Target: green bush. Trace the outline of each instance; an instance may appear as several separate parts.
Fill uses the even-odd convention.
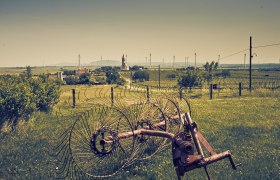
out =
[[[65,76],[64,81],[65,81],[67,85],[74,85],[79,84],[79,77],[74,75],[71,75],[66,77]]]
[[[60,95],[60,86],[56,81],[50,80],[48,78],[48,80],[44,82],[44,80],[39,78],[39,79],[34,81],[33,84],[32,92],[33,92],[35,97],[37,109],[40,111],[49,112],[51,109],[53,105],[57,103]]]
[[[109,84],[113,84],[124,85],[125,81],[125,80],[121,78],[118,72],[111,71],[113,72],[106,72],[106,82]]]
[[[4,122],[8,122],[11,126],[15,126],[20,118],[28,120],[31,114],[37,110],[46,112],[50,111],[52,106],[57,103],[60,93],[60,85],[56,81],[40,76],[36,80],[30,77],[26,78],[18,76],[4,75],[0,77],[0,127]]]
[[[97,82],[101,84],[106,84],[106,77],[102,76],[96,76],[94,77],[95,81],[96,82]]]
[[[143,67],[145,66],[141,66],[135,65],[131,67],[130,70],[133,71],[137,71],[145,68]]]
[[[194,86],[200,86],[202,82],[202,78],[203,79],[199,71],[195,70],[190,70],[186,72],[187,73],[183,75],[179,78],[178,83],[178,85],[181,87],[187,87],[191,90]]]
[[[80,76],[74,75],[70,75],[64,78],[65,83],[68,85],[86,84],[93,84],[93,81],[91,79],[91,74],[89,73],[86,73],[82,74],[78,75]]]
[[[138,72],[137,70],[134,74],[132,78],[134,79],[132,80],[138,80],[142,82],[145,81],[149,81],[149,72],[140,70]]]

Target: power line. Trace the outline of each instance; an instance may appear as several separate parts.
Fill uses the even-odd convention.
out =
[[[225,59],[238,54],[249,50],[250,49],[245,49],[234,53],[220,58],[220,60],[223,59]],[[256,48],[254,49],[261,48],[268,47],[280,45],[280,43],[275,43],[271,44],[263,45],[253,47],[251,48]]]
[[[272,44],[262,45],[254,47],[252,48],[260,48],[267,47],[280,45],[280,43],[274,43]]]
[[[239,51],[235,53],[219,58],[221,59],[219,60],[229,58],[230,57],[241,53],[249,50],[250,49],[246,49]]]

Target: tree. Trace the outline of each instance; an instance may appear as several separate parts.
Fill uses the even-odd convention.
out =
[[[210,71],[210,66],[209,62],[206,62],[206,64],[202,66],[206,69],[204,70],[208,72]]]
[[[217,70],[219,66],[219,63],[217,62],[215,62],[214,66],[214,70]]]
[[[42,82],[45,83],[49,80],[49,74],[43,74],[45,73],[39,75],[39,80],[40,78]]]
[[[28,79],[32,77],[32,70],[30,66],[26,66],[26,70],[19,75],[23,78],[27,78]]]
[[[17,84],[6,83],[5,85],[0,87],[0,126],[6,121],[13,127],[15,126],[20,118],[25,118],[27,117],[35,111],[36,111],[36,104],[34,95],[30,86],[26,86],[26,84],[25,83],[21,83]]]
[[[31,78],[32,76],[32,71],[30,66],[27,66],[26,69],[26,76],[27,78]]]
[[[125,81],[125,80],[121,78],[118,72],[112,71],[110,72],[106,72],[106,82],[109,84],[113,84],[124,85]]]
[[[138,70],[140,71],[136,71],[133,75],[132,79],[134,80],[138,80],[142,82],[145,81],[149,81],[149,73],[146,71]]]
[[[94,78],[96,83],[102,84],[106,84],[106,78],[103,76],[95,76]]]
[[[203,65],[204,68],[206,72],[212,72],[217,70],[219,64],[218,63],[218,62],[213,61],[210,63],[207,61],[205,65]]]
[[[16,76],[7,75],[9,76],[0,76],[0,84],[1,82],[0,91],[0,127],[4,122],[8,122],[13,128],[17,124],[18,120],[22,118],[26,120],[31,116],[33,112],[38,111],[42,111],[47,112],[51,109],[53,105],[57,103],[59,98],[60,92],[60,85],[54,81],[44,77],[45,76],[40,76],[36,79]]]
[[[191,90],[194,86],[198,86],[201,85],[202,79],[200,72],[195,70],[191,70],[193,71],[187,71],[186,74],[182,75],[179,79],[178,81],[178,85],[182,88],[183,87],[187,87]]]
[[[207,64],[203,65],[204,68],[206,72],[204,75],[204,79],[208,82],[208,84],[211,82],[214,77],[214,71],[216,71],[218,67],[218,62],[212,61],[211,63],[207,62],[205,63]]]
[[[130,70],[135,71],[137,71],[143,69],[145,68],[142,66],[135,65],[131,67]]]
[[[68,76],[64,78],[64,82],[65,81],[67,85],[75,85],[79,83],[79,77],[78,77],[74,75],[70,75],[72,76]]]
[[[79,77],[79,84],[93,84],[93,82],[89,79],[91,78],[91,74],[89,73],[83,73],[85,74],[81,74]]]
[[[52,80],[47,80],[39,78],[38,80],[34,80],[32,83],[32,93],[34,93],[37,110],[45,112],[49,112],[51,109],[53,105],[57,103],[60,95],[60,84]]]
[[[75,75],[75,71],[73,70],[65,70],[64,69],[63,74],[68,76],[69,75]]]

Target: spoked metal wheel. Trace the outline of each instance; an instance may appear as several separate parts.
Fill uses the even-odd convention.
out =
[[[134,138],[128,138],[123,140],[119,140],[118,135],[119,132],[127,132],[134,131],[127,117],[118,110],[114,108],[102,106],[97,107],[99,108],[85,112],[77,119],[72,127],[69,138],[70,150],[74,165],[88,178],[96,178],[113,176],[128,164],[130,163],[130,158],[134,150]]]
[[[135,137],[135,151],[136,157],[138,160],[142,160],[147,159],[151,157],[162,149],[166,142],[166,138],[153,136],[149,136],[135,133],[140,129],[150,130],[165,131],[166,124],[166,120],[163,113],[158,107],[151,103],[138,103],[132,105],[126,109],[127,116],[131,120],[131,124],[133,124],[135,134],[134,139]]]
[[[167,96],[160,98],[154,100],[153,103],[157,105],[159,109],[163,112],[164,116],[165,117],[167,122],[166,123],[165,131],[166,131],[173,134],[179,133],[182,128],[182,116],[181,111],[176,98],[172,97]]]

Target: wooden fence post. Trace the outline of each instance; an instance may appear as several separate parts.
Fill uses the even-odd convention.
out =
[[[213,96],[213,84],[210,84],[209,93],[210,91],[210,100],[212,100]]]
[[[114,103],[114,87],[111,87],[111,102],[113,106]]]
[[[146,88],[146,92],[147,102],[150,102],[150,87],[148,85]]]
[[[76,100],[75,93],[75,89],[72,89],[72,104],[73,106],[71,107],[75,108],[76,106]]]
[[[130,90],[132,86],[133,81],[132,83],[133,79],[133,73],[131,69],[131,72],[130,77],[131,75],[130,80]]]
[[[183,89],[181,88],[179,88],[179,96],[181,100],[183,97]]]
[[[242,96],[242,84],[243,83],[239,82],[239,96]]]
[[[218,87],[218,97],[220,93],[220,90],[221,84],[219,80]]]

